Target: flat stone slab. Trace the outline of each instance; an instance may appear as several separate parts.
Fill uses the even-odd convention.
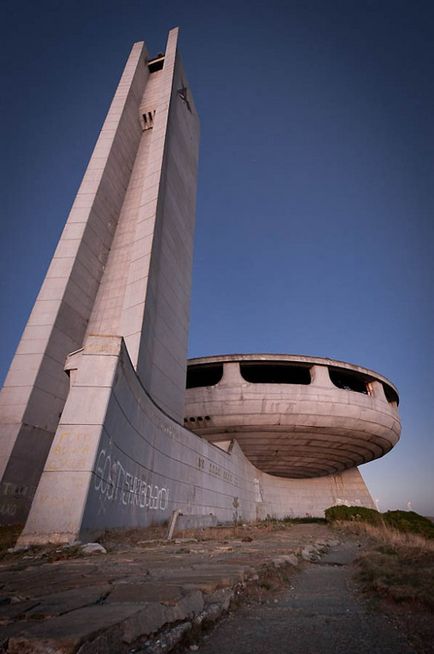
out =
[[[268,569],[276,571],[276,561],[292,570],[289,559],[304,546],[331,535],[326,525],[297,525],[280,530],[258,532],[253,541],[220,542],[215,540],[185,542],[186,547],[180,548],[179,543],[160,543],[150,546],[125,543],[109,553],[48,562],[35,555],[30,559],[19,553],[0,563],[0,607],[1,643],[7,642],[5,653],[10,654],[124,654],[162,631],[167,643],[175,643],[193,623],[200,624],[203,619],[214,620],[228,608],[235,591],[249,580],[255,580]]]
[[[69,654],[76,651],[81,644],[92,640],[102,632],[115,627],[127,620],[139,611],[136,604],[124,605],[95,606],[78,609],[62,616],[53,618],[48,621],[36,622],[15,623],[3,632],[3,637],[9,637],[7,654],[38,654],[44,652],[52,652],[56,654]]]
[[[92,606],[98,603],[102,603],[109,594],[111,590],[111,586],[107,583],[94,586],[77,587],[73,589],[61,592],[54,593],[42,598],[31,610],[26,611],[26,614],[29,619],[38,619],[65,614],[87,606]]]
[[[112,587],[111,591],[104,603],[108,604],[130,602],[141,602],[148,601],[151,597],[157,602],[165,604],[175,603],[183,597],[186,593],[182,586],[173,586],[168,584],[142,583],[130,583],[119,583]]]

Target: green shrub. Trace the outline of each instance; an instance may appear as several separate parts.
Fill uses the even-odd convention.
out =
[[[367,522],[374,525],[379,525],[383,522],[381,513],[373,509],[359,506],[354,506],[336,505],[325,510],[325,517],[328,522],[341,521],[358,521]]]
[[[420,515],[413,511],[405,511],[398,510],[394,511],[389,511],[383,514],[384,521],[387,525],[400,531],[419,534],[427,538],[434,538],[434,525],[431,520]]]
[[[294,517],[287,516],[282,519],[282,522],[290,524],[309,524],[314,523],[321,524],[325,524],[326,522],[325,518],[307,516],[303,517],[298,517],[292,518]]]
[[[382,524],[402,532],[417,534],[424,536],[426,538],[434,538],[434,525],[432,521],[412,511],[404,511],[398,510],[381,513],[373,509],[357,506],[336,505],[325,510],[325,517],[328,522],[341,521],[358,521],[367,523],[378,526]]]

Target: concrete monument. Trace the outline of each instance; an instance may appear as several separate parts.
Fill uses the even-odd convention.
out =
[[[272,355],[228,356],[190,361],[185,391],[187,338],[192,260],[199,131],[199,122],[192,96],[177,50],[177,29],[170,31],[165,53],[149,60],[144,43],[134,44],[39,295],[25,329],[0,396],[0,521],[25,524],[20,543],[69,542],[102,529],[142,526],[167,520],[174,510],[205,520],[252,520],[268,516],[321,515],[326,507],[340,502],[373,505],[356,465],[385,453],[399,439],[398,397],[392,384],[374,372],[330,360]]]

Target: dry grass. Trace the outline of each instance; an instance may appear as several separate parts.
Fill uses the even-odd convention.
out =
[[[248,541],[252,540],[259,536],[263,537],[278,531],[291,529],[293,523],[298,521],[268,519],[257,523],[239,524],[230,524],[214,527],[184,530],[175,532],[172,542],[167,540],[168,525],[164,524],[132,529],[113,529],[98,533],[88,537],[90,540],[94,540],[105,546],[109,552],[121,551],[137,546],[141,548],[169,545],[178,539],[193,539],[199,542],[210,541],[218,543],[223,543],[235,540]],[[66,558],[75,558],[83,555],[79,547],[63,548],[57,545],[45,545],[30,547],[25,552],[13,553],[8,553],[7,550],[15,545],[23,526],[0,527],[0,560],[22,556],[38,559],[58,560]]]
[[[275,532],[291,529],[294,524],[326,524],[326,520],[322,518],[313,518],[309,517],[303,518],[288,518],[281,519],[269,518],[260,521],[243,524],[235,524],[231,525],[227,524],[216,527],[212,527],[185,531],[179,531],[175,533],[175,538],[192,537],[196,538],[200,541],[215,540],[215,541],[240,540],[258,535],[271,534]]]
[[[237,526],[224,526],[220,527],[211,527],[200,529],[194,529],[177,531],[174,535],[174,539],[181,538],[194,538],[200,541],[211,541],[222,542],[235,539],[240,539],[245,536],[248,535],[251,530]]]
[[[126,529],[111,529],[105,531],[93,539],[111,549],[121,546],[133,546],[138,544],[143,545],[149,544],[150,545],[155,544],[155,541],[165,541],[167,534],[167,525],[156,525],[144,528]]]
[[[362,537],[366,537],[374,543],[381,543],[387,545],[398,547],[406,547],[419,548],[425,551],[429,551],[434,552],[434,540],[427,539],[420,535],[409,532],[402,532],[384,524],[378,525],[374,525],[364,522],[338,522],[334,523],[338,527]]]
[[[258,534],[272,533],[288,529],[291,525],[285,521],[269,520],[266,520],[255,523],[250,523],[242,525],[222,525],[222,526],[176,532],[175,538],[193,537],[200,541],[215,541],[219,542],[231,540],[241,540],[251,538]]]
[[[23,528],[23,525],[8,525],[0,527],[0,553],[6,552],[8,548],[14,547],[19,536]]]
[[[376,526],[364,523],[342,523],[338,526],[367,540],[367,548],[357,561],[357,580],[361,583],[364,590],[374,592],[383,597],[390,598],[398,602],[411,602],[423,604],[434,612],[434,542],[416,534],[400,532],[384,525]]]
[[[208,541],[223,542],[234,540],[253,539],[255,535],[275,532],[291,528],[291,523],[282,521],[272,520],[242,525],[226,525],[214,527],[176,531],[172,539],[194,539],[200,542]],[[154,546],[157,540],[162,544],[171,544],[167,539],[167,524],[139,529],[120,530],[109,530],[100,536],[97,540],[110,549],[115,549],[121,546],[133,546],[137,545],[141,547]]]

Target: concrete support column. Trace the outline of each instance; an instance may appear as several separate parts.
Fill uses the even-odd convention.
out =
[[[69,359],[68,366],[74,373],[68,397],[25,527],[20,539],[20,544],[44,542],[72,542],[79,536],[91,478],[98,474],[97,454],[104,432],[104,425],[108,406],[112,393],[113,381],[119,358],[121,339],[116,337],[89,336],[84,348]]]
[[[373,380],[369,384],[369,394],[378,399],[382,401],[387,402],[387,398],[386,398],[384,389],[383,384],[378,381]]]
[[[238,362],[234,363],[223,363],[223,377],[220,383],[223,384],[232,384],[237,383],[235,384],[242,383],[247,383],[241,376],[240,370]]]
[[[311,367],[311,384],[315,386],[325,387],[329,388],[334,386],[333,385],[330,379],[329,372],[327,366],[315,365]]]

